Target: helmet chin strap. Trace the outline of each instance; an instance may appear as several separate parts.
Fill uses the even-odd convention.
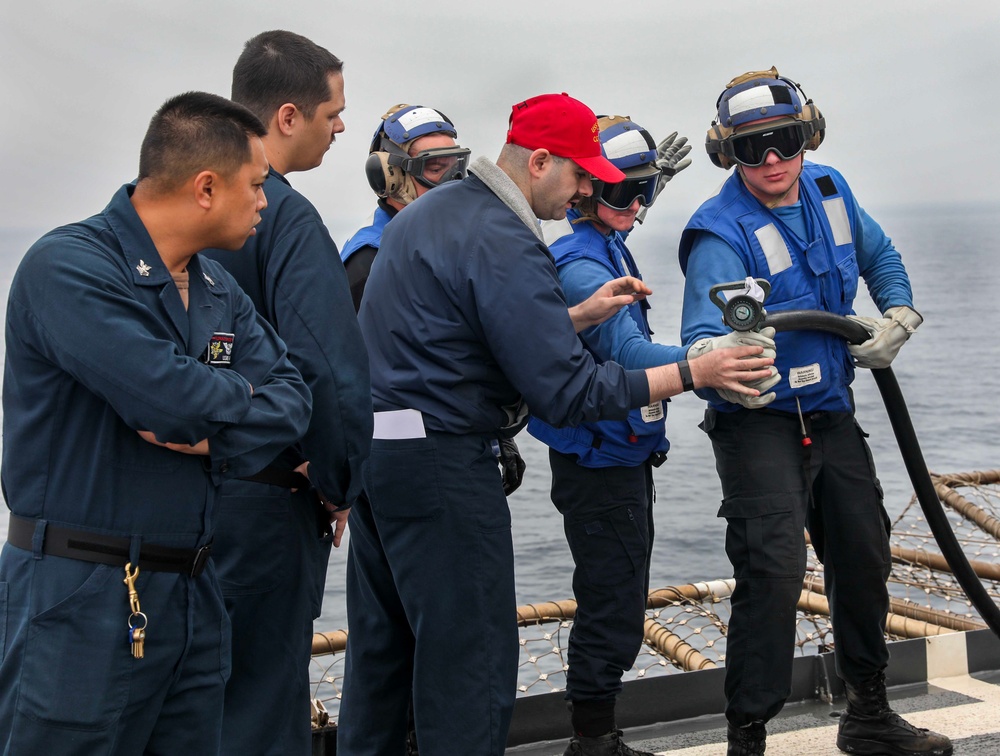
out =
[[[413,178],[409,173],[404,173],[404,178],[402,184],[396,191],[392,192],[389,196],[399,202],[404,206],[409,204],[417,199],[417,193]]]

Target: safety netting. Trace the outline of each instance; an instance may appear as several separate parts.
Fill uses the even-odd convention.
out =
[[[892,524],[890,541],[893,567],[889,585],[891,600],[885,635],[891,640],[929,636],[987,627],[950,571],[914,496]],[[731,578],[660,588],[649,594],[643,648],[624,681],[724,666],[731,596],[735,583]],[[1000,595],[1000,470],[930,476],[956,536],[988,594],[997,602]],[[576,611],[576,601],[566,599],[525,605],[518,608],[520,654],[517,695],[526,696],[565,690],[568,641]],[[796,654],[813,655],[832,650],[834,645],[829,605],[824,589],[823,568],[807,539],[809,563],[798,605]],[[347,631],[316,634],[313,645],[314,726],[335,722],[339,705]]]

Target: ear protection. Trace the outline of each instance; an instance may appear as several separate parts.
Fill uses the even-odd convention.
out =
[[[806,131],[807,139],[804,150],[816,150],[825,138],[825,119],[812,100],[807,98],[800,85],[778,74],[777,68],[773,67],[767,71],[748,72],[730,81],[717,100],[717,117],[712,122],[706,136],[706,150],[713,164],[727,170],[736,164],[728,155],[728,143],[737,128],[752,121],[779,116],[791,121],[800,121]],[[772,128],[780,123],[773,121],[768,123],[766,128]]]
[[[717,166],[728,171],[734,164],[723,152],[723,143],[727,142],[732,133],[732,129],[729,129],[719,126],[714,119],[706,135],[706,150],[712,163]]]
[[[402,170],[400,156],[386,151],[376,151],[369,155],[365,163],[365,172],[369,185],[378,197],[383,198],[399,194],[406,184],[413,180]],[[409,194],[413,194],[412,187]]]

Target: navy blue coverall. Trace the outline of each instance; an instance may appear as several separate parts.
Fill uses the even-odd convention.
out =
[[[309,665],[314,619],[320,615],[331,543],[318,526],[330,519],[312,490],[296,490],[267,483],[233,480],[223,484],[214,557],[233,628],[233,673],[227,685],[223,741],[224,754],[304,754],[310,752]],[[333,504],[350,507],[361,490],[361,466],[371,446],[372,412],[368,359],[339,253],[315,207],[272,168],[263,188],[268,201],[255,233],[239,251],[209,250],[203,254],[223,264],[253,301],[258,312],[273,326],[287,346],[290,360],[301,372],[313,396],[313,412],[305,435],[268,465],[273,469],[289,471],[308,459],[311,483]]]
[[[643,370],[628,371],[613,363],[596,365],[575,334],[555,266],[523,194],[496,166],[481,157],[468,178],[441,186],[402,210],[385,229],[362,302],[360,322],[370,354],[376,418],[372,452],[365,470],[365,494],[352,510],[347,590],[350,632],[337,749],[342,756],[402,754],[411,690],[419,749],[422,756],[503,753],[513,707],[518,649],[510,515],[493,446],[521,396],[535,412],[554,425],[626,416],[630,408],[649,404],[649,386]],[[384,425],[398,409],[416,423],[407,430]]]
[[[28,549],[5,543],[0,559],[0,746],[10,754],[209,754],[218,752],[225,682],[230,672],[230,624],[211,560],[199,575],[145,568],[147,550],[165,547],[190,551],[210,542],[215,526],[217,488],[225,478],[255,473],[304,432],[310,412],[310,393],[272,329],[258,320],[252,303],[220,266],[195,255],[189,262],[188,309],[130,201],[131,186],[124,186],[101,214],[47,234],[28,251],[13,281],[8,302],[3,400],[3,492],[13,519],[28,528]],[[48,554],[53,533],[63,527],[75,532],[75,540],[118,538],[129,553],[114,565]],[[126,560],[140,568],[136,587],[148,624],[144,658],[133,658],[128,635],[129,599],[123,580]],[[209,439],[209,457],[180,453],[142,440],[137,431],[152,431],[160,441],[191,444]]]

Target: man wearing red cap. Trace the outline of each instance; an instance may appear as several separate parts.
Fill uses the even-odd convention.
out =
[[[596,364],[575,335],[649,292],[636,278],[615,279],[568,312],[553,260],[542,240],[539,219],[562,219],[576,198],[591,195],[591,176],[617,183],[624,175],[602,156],[596,117],[588,107],[565,94],[549,94],[514,105],[506,144],[496,164],[479,157],[464,180],[449,182],[404,209],[386,227],[358,316],[370,355],[375,423],[372,453],[364,472],[365,494],[353,508],[346,594],[350,631],[338,735],[338,754],[349,756],[403,753],[411,691],[420,755],[503,754],[513,706],[518,653],[510,517],[498,467],[499,439],[513,436],[526,422],[528,408],[551,425],[570,425],[603,418],[624,418],[631,409],[680,393],[686,384],[678,364],[629,371],[614,363]],[[772,359],[760,357],[760,346],[713,351],[689,364],[693,383],[758,395],[741,383],[767,377]]]

